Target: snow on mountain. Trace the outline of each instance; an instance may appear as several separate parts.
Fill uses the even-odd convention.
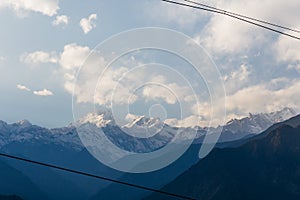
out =
[[[148,118],[144,116],[137,117],[124,126],[118,126],[115,122],[111,112],[102,110],[98,112],[90,113],[75,123],[65,127],[52,129],[43,128],[32,124],[28,121],[24,120],[11,124],[7,124],[6,122],[0,121],[0,148],[3,146],[12,142],[39,142],[52,143],[65,146],[79,150],[83,148],[83,146],[77,132],[76,128],[84,126],[86,130],[90,129],[101,128],[109,140],[119,147],[128,151],[141,152],[148,152],[160,148],[172,140],[176,134],[181,134],[182,139],[190,139],[197,130],[197,134],[196,138],[203,138],[206,132],[207,128],[198,127],[198,130],[194,128],[182,128],[172,127],[164,123],[158,118]],[[265,130],[273,124],[283,121],[296,115],[296,112],[290,108],[284,108],[283,110],[266,114],[267,113],[251,114],[246,118],[230,120],[227,124],[223,126],[223,130],[219,142],[236,140],[251,134],[257,134]]]
[[[27,120],[25,118],[24,120],[18,121],[16,124],[22,127],[28,127],[33,125]]]
[[[100,153],[102,149],[111,149],[111,152],[115,152],[115,154],[111,155],[111,159],[115,161],[115,156],[121,156],[115,151],[115,147],[122,149],[129,152],[139,152],[144,153],[153,151],[158,149],[169,143],[173,138],[176,133],[176,129],[172,127],[167,126],[157,118],[149,118],[142,116],[138,117],[131,122],[124,126],[118,126],[112,118],[110,113],[103,113],[105,114],[99,113],[93,113],[86,116],[76,124],[79,131],[81,137],[86,145],[95,152],[99,150]],[[108,139],[110,142],[103,142]]]
[[[269,127],[275,123],[281,122],[290,118],[296,115],[296,113],[293,109],[289,108],[285,108],[279,111],[268,113],[263,113],[253,114],[249,113],[249,116],[241,119],[232,119],[226,124],[222,126],[223,129],[222,134],[229,137],[225,140],[235,140],[250,134],[257,134],[265,130]],[[127,124],[123,126],[119,126],[119,128],[129,135],[137,137],[144,138],[150,137],[160,132],[164,127],[168,126],[173,136],[178,132],[176,131],[185,132],[182,137],[186,136],[187,139],[190,139],[190,132],[197,131],[197,138],[202,137],[206,132],[208,128],[194,127],[195,128],[190,127],[186,128],[180,127],[173,127],[164,123],[158,118],[148,118],[144,116],[136,116],[132,121]],[[83,124],[88,123],[94,124],[98,127],[106,127],[107,125],[114,126],[118,126],[115,122],[113,116],[111,112],[106,110],[99,112],[91,113],[79,120],[79,124]],[[212,132],[215,130],[219,130],[219,128],[211,128]]]
[[[89,123],[94,124],[99,127],[104,127],[109,124],[115,124],[114,119],[111,112],[109,111],[103,110],[103,111],[88,113],[87,115],[80,119],[78,121],[76,124],[82,124]]]
[[[36,143],[34,142],[43,143],[51,143],[60,145],[65,146],[79,150],[83,148],[80,140],[77,134],[75,127],[70,126],[61,128],[49,129],[33,125],[27,120],[23,120],[16,123],[10,124],[0,121],[0,148],[4,146],[13,142],[20,142],[22,143],[27,142]]]
[[[293,109],[289,108],[285,108],[282,110],[278,111],[269,113],[265,113],[253,114],[249,113],[249,117],[244,118],[240,119],[235,119],[231,120],[223,127],[225,130],[229,130],[234,133],[243,132],[247,132],[252,134],[256,134],[261,132],[265,130],[273,124],[276,123],[281,122],[290,118],[296,115],[296,113]]]
[[[149,127],[159,126],[163,125],[163,122],[158,118],[148,118],[144,116],[139,116],[131,122],[124,126],[128,128],[135,126],[146,127],[144,126]]]
[[[9,128],[7,123],[3,121],[0,120],[0,129],[2,133],[3,134],[8,132],[8,128]]]
[[[281,110],[276,112],[272,112],[268,114],[267,114],[271,119],[273,122],[274,123],[278,123],[286,120],[290,118],[295,116],[297,114],[296,111],[291,108],[285,107],[285,108]]]
[[[279,111],[268,113],[263,113],[253,114],[249,113],[249,116],[241,119],[233,119],[228,122],[223,127],[222,135],[221,136],[219,140],[219,141],[223,142],[228,141],[237,140],[247,136],[247,135],[251,135],[260,133],[264,131],[272,125],[276,123],[278,123],[288,119],[296,115],[296,113],[293,109],[289,108],[285,108]]]
[[[148,118],[144,116],[138,116],[138,117],[132,120],[133,121],[121,127],[121,129],[127,133],[136,137],[143,137],[145,138],[150,137],[161,131],[164,128],[165,124],[158,118]]]

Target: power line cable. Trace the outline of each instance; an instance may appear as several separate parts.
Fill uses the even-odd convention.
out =
[[[139,185],[121,181],[105,177],[92,174],[67,168],[54,165],[36,161],[24,158],[11,155],[2,153],[0,153],[0,156],[9,158],[26,162],[47,167],[65,171],[69,172],[86,176],[95,178],[120,184],[124,185],[141,189],[153,192],[158,193],[165,195],[171,196],[182,199],[195,200],[194,198],[189,197],[177,194],[167,192],[160,190],[147,187]]]
[[[183,1],[195,4],[196,5],[202,6],[208,8],[223,12],[240,17],[248,19],[262,23],[273,26],[279,28],[287,30],[298,33],[300,33],[300,30],[294,29],[284,26],[273,23],[263,20],[252,17],[251,17],[244,15],[232,12],[226,10],[211,6],[205,4],[190,0],[183,0]]]
[[[221,11],[213,9],[196,6],[191,5],[183,3],[170,0],[161,0],[161,1],[169,3],[192,8],[216,13],[228,16],[253,25],[269,30],[277,33],[280,34],[290,37],[294,39],[300,40],[300,37],[295,36],[281,31],[255,22],[251,21],[248,20],[231,14]]]

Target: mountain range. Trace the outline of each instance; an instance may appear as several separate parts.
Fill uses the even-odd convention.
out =
[[[36,125],[32,125],[29,121],[23,120],[16,123],[8,124],[0,120],[0,151],[5,153],[78,170],[143,185],[150,187],[159,189],[187,170],[194,164],[199,161],[198,154],[199,149],[207,128],[193,127],[188,128],[172,127],[156,118],[147,118],[143,116],[138,117],[128,124],[122,127],[117,126],[110,112],[102,112],[100,113],[91,113],[77,122],[61,128],[48,129]],[[1,180],[5,180],[11,178],[11,182],[0,182],[4,185],[0,189],[0,194],[7,195],[14,194],[26,199],[99,199],[99,197],[114,199],[113,195],[116,199],[119,194],[114,192],[120,190],[125,191],[122,199],[140,199],[150,193],[144,191],[130,188],[111,183],[38,166],[9,159],[0,158],[0,164],[1,168],[0,175]],[[197,131],[197,136],[192,145],[181,158],[167,167],[158,171],[144,174],[131,174],[119,172],[108,167],[102,164],[93,157],[82,144],[77,132],[76,127],[81,126],[95,128],[95,127],[102,128],[107,136],[115,145],[128,151],[139,152],[145,153],[161,148],[171,140],[178,131],[184,132],[187,139],[189,139],[189,132],[193,131]],[[233,119],[223,126],[223,131],[217,146],[228,147],[235,145],[234,141],[240,141],[258,134],[273,124],[289,118],[296,114],[290,107],[277,112],[266,114],[251,114],[247,117],[242,119]],[[149,130],[150,135],[157,132],[159,133],[147,140],[147,138],[136,138],[127,134],[127,130],[137,135],[142,130]],[[22,189],[26,184],[26,195]]]

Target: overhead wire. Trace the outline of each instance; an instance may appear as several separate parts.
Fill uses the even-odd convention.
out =
[[[56,169],[69,172],[72,173],[83,175],[88,177],[92,177],[98,179],[124,185],[132,187],[149,191],[157,193],[182,199],[192,200],[196,200],[193,198],[189,197],[164,191],[147,187],[136,184],[134,184],[106,177],[92,174],[85,172],[80,171],[67,168],[63,167],[36,161],[29,159],[24,158],[3,153],[0,153],[0,156],[16,160],[18,160],[34,164],[47,167]]]
[[[202,10],[219,14],[228,16],[244,22],[260,27],[277,33],[283,35],[290,37],[297,40],[300,40],[300,37],[284,32],[267,26],[261,24],[257,22],[251,21],[248,19],[235,15],[223,11],[210,8],[207,7],[207,8],[199,6],[187,4],[175,1],[169,0],[161,0],[161,1],[177,5],[185,7],[188,7],[196,9]]]
[[[257,18],[251,17],[237,13],[229,11],[215,7],[211,6],[198,2],[190,0],[183,0],[183,1],[195,4],[196,5],[202,6],[207,8],[214,9],[218,11],[224,12],[229,14],[244,18],[248,19],[262,23],[273,26],[279,28],[283,29],[297,33],[300,33],[300,30],[295,29],[291,28],[281,25],[270,22],[263,20]]]

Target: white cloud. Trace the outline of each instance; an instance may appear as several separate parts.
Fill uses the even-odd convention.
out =
[[[42,13],[43,15],[52,16],[56,14],[59,8],[58,3],[59,3],[58,0],[2,0],[0,3],[0,8],[3,7],[7,7],[12,9],[18,13],[18,14],[24,11],[32,11]]]
[[[251,73],[250,68],[251,67],[244,64],[242,64],[239,68],[231,72],[227,75],[224,76],[224,82],[227,94],[228,93],[232,93],[240,89],[246,85],[249,81],[249,76]]]
[[[56,53],[54,52],[50,52],[50,53],[42,51],[35,51],[37,52],[29,53],[23,53],[25,54],[21,55],[20,60],[25,63],[30,64],[48,63],[57,63],[58,61],[58,57]]]
[[[0,56],[0,62],[2,62],[6,60],[7,58],[4,56]]]
[[[64,87],[69,93],[74,94],[77,98],[77,102],[90,102],[94,100],[92,97],[94,96],[94,89],[101,72],[107,64],[103,57],[99,55],[91,54],[91,50],[86,46],[80,46],[75,43],[71,43],[64,46],[63,51],[59,55],[58,62],[61,68],[59,72],[63,73],[64,81]],[[95,95],[96,102],[100,104],[105,104],[110,101],[110,96],[114,86],[116,85],[121,77],[129,69],[122,67],[115,70],[107,70],[104,77],[102,77],[103,83],[100,91],[99,89]],[[120,85],[121,89],[115,95],[115,101],[119,103],[125,102],[125,100],[128,96],[125,95],[128,90],[125,86]],[[80,73],[82,76],[76,79],[76,75],[77,71],[83,64],[86,64],[81,69]],[[90,59],[84,63],[89,54],[93,58]],[[74,92],[73,90],[76,85],[76,89]],[[77,84],[75,85],[75,79]]]
[[[204,18],[209,16],[207,12],[199,12],[199,10],[167,3],[165,2],[157,2],[154,4],[147,4],[144,6],[146,9],[144,12],[148,14],[150,18],[160,20],[160,22],[168,23],[172,23],[178,25],[182,28],[189,28],[193,27]],[[190,3],[186,2],[184,2],[188,4]]]
[[[293,63],[298,62],[299,64],[300,60],[300,42],[283,35],[284,36],[280,36],[278,40],[274,45],[275,50],[277,54],[276,59],[277,57],[278,61],[287,62],[291,62]],[[291,33],[289,34],[293,34],[295,33]]]
[[[119,104],[127,104],[129,99],[132,98],[129,103],[133,103],[139,98],[146,98],[143,100],[163,100],[169,104],[173,104],[177,101],[176,96],[180,97],[179,101],[183,101],[190,106],[185,108],[191,115],[181,120],[169,119],[168,123],[178,126],[208,125],[208,121],[213,125],[217,125],[223,122],[223,117],[224,111],[221,104],[224,104],[224,99],[219,99],[218,104],[211,108],[210,103],[205,101],[200,104],[195,104],[189,100],[190,91],[181,84],[170,81],[162,74],[151,73],[142,69],[137,73],[129,74],[130,66],[140,66],[138,59],[131,59],[131,57],[117,68],[110,67],[101,78],[101,87],[95,89],[99,76],[108,62],[99,54],[91,54],[91,50],[86,46],[81,46],[74,43],[66,45],[61,53],[56,53],[58,55],[58,62],[61,66],[61,70],[64,75],[64,86],[67,91],[71,93],[73,92],[75,76],[77,71],[88,55],[92,57],[84,65],[89,67],[80,69],[81,78],[76,80],[76,89],[74,94],[77,98],[77,102],[97,103],[101,105],[108,105],[112,102]],[[247,116],[249,112],[268,112],[278,110],[286,106],[293,107],[300,107],[299,99],[300,97],[300,80],[288,80],[285,78],[277,78],[263,84],[246,86],[244,83],[248,83],[251,72],[250,66],[246,65],[241,65],[238,69],[229,73],[225,79],[225,84],[240,85],[235,87],[231,91],[227,97],[226,103],[226,107],[229,117],[240,117]],[[147,85],[141,89],[142,96],[134,96],[132,92],[136,87],[148,82],[154,82],[159,85],[151,84]],[[210,119],[212,115],[212,110],[221,119]],[[36,94],[41,93],[47,94],[47,91],[43,90],[33,92]],[[165,87],[160,87],[159,83],[165,86],[173,92],[168,92]],[[113,93],[114,99],[111,98]]]
[[[64,49],[60,56],[60,60],[59,61],[60,65],[65,69],[77,69],[82,65],[84,61],[90,53],[90,51],[89,47],[85,46],[80,46],[75,43],[71,43],[64,46]]]
[[[279,78],[275,78],[271,80],[267,85],[266,83],[266,88],[270,90],[278,90],[288,87],[292,81],[286,77],[277,77]]]
[[[19,84],[18,84],[17,87],[18,89],[26,91],[32,91],[27,87],[23,85]]]
[[[288,67],[288,69],[294,69],[298,71],[299,74],[300,72],[300,63],[295,63],[297,64],[290,64]]]
[[[176,77],[173,77],[171,72],[168,73],[170,74],[165,74],[165,72],[161,72],[161,74],[152,74],[152,78],[150,74],[150,72],[146,72],[146,70],[145,70],[147,78],[143,77],[139,80],[139,82],[143,82],[148,84],[145,84],[142,90],[142,96],[147,100],[153,100],[155,101],[162,100],[168,104],[174,104],[178,102],[182,104],[189,103],[195,101],[195,94],[194,94],[192,89],[187,83],[182,80],[178,79],[176,81]],[[175,78],[175,80],[169,80],[170,77]],[[149,80],[149,82],[146,81]]]
[[[54,52],[50,52],[38,51],[30,53],[24,53],[20,58],[21,61],[27,64],[51,63],[58,63],[61,67],[60,71],[64,74],[64,78],[65,82],[64,85],[66,90],[71,93],[73,90],[76,72],[90,53],[90,49],[86,46],[81,46],[74,43],[65,45],[61,53]],[[50,95],[50,93],[46,91],[35,91],[35,95],[42,94],[46,94]]]
[[[65,15],[58,15],[60,16],[56,16],[55,20],[51,23],[55,26],[62,25],[60,24],[64,25],[67,25],[69,21],[69,17]]]
[[[97,18],[97,14],[92,14],[87,18],[83,18],[81,19],[79,25],[80,23],[80,26],[85,34],[86,34],[92,30],[92,29],[96,27],[95,21]]]
[[[38,96],[52,96],[53,94],[53,92],[47,89],[42,89],[44,90],[34,91],[33,90],[33,94],[37,95]]]
[[[99,53],[94,52],[90,54],[90,59],[85,61],[90,63],[84,63],[84,67],[80,68],[80,77],[77,76],[75,94],[78,102],[92,102],[94,101],[101,105],[108,105],[112,102],[116,104],[133,104],[138,98],[146,100],[161,100],[169,104],[174,104],[178,101],[190,102],[196,98],[191,96],[191,89],[187,88],[187,86],[182,86],[180,81],[176,82],[168,81],[167,74],[159,74],[146,67],[139,67],[133,70],[132,66],[143,66],[139,61],[130,57],[121,61],[118,65],[107,69],[102,73],[108,63]],[[65,89],[72,94],[74,87],[74,82],[75,78],[73,69],[77,69],[78,64],[81,64],[90,52],[89,48],[77,46],[76,47],[68,45],[68,48],[64,47],[64,51],[61,55],[61,59],[60,63],[65,73]],[[139,95],[134,92],[139,86],[141,92]],[[67,64],[61,60],[66,60],[68,64]],[[96,90],[94,90],[97,84],[98,84]],[[70,54],[66,52],[72,52]],[[71,63],[76,61],[76,63]]]
[[[64,46],[64,50],[60,55],[59,65],[60,63],[62,73],[64,74],[64,87],[69,93],[73,94],[78,97],[77,101],[80,102],[87,102],[90,97],[90,95],[91,87],[95,87],[93,86],[92,84],[91,86],[89,81],[83,82],[79,84],[76,85],[76,91],[74,91],[75,81],[77,81],[75,76],[78,70],[84,62],[85,60],[91,52],[91,50],[86,46],[82,46],[76,44],[76,43],[72,43]],[[86,76],[90,78],[92,80],[97,79],[97,70],[98,68],[96,64],[93,65],[97,67],[92,68],[96,71],[90,72],[83,71],[88,74]],[[97,62],[101,67],[101,60],[99,61],[94,61]]]
[[[125,116],[125,120],[128,122],[131,122],[136,119],[140,117],[140,116],[130,113],[129,113]]]
[[[52,96],[53,94],[53,92],[47,89],[43,89],[43,90],[34,91],[32,92],[34,95],[41,96]],[[32,90],[27,87],[27,86],[19,84],[18,83],[17,88],[20,90],[26,91],[30,92]]]
[[[230,73],[230,75],[225,77],[225,81],[232,80],[232,79],[236,80],[236,79],[240,81],[243,81],[247,79],[250,73],[249,70],[249,66],[248,68],[245,64],[241,65],[239,69]]]
[[[192,93],[190,89],[184,86],[178,85],[177,83],[164,81],[162,82],[154,81],[150,81],[157,84],[152,84],[146,85],[143,89],[143,97],[144,97],[149,100],[157,100],[161,99],[165,101],[166,103],[171,104],[176,104],[174,103],[179,102],[183,103],[183,101],[187,102],[195,100]]]
[[[207,121],[203,121],[200,116],[192,115],[190,116],[185,118],[181,120],[175,119],[176,118],[166,119],[164,122],[169,125],[177,127],[188,127],[201,126],[203,127],[207,125]]]
[[[28,64],[52,63],[58,63],[62,66],[61,67],[67,70],[73,70],[73,69],[77,70],[81,65],[90,53],[90,49],[86,46],[80,46],[75,43],[71,43],[64,46],[64,50],[63,51],[60,55],[56,52],[52,52],[38,51],[30,53],[25,53],[20,56],[20,60],[25,63]]]
[[[262,55],[266,55],[268,65],[270,65],[270,59],[278,59],[278,61],[284,63],[275,63],[275,68],[280,64],[285,64],[290,68],[296,69],[300,71],[300,43],[293,39],[240,21],[223,15],[215,14],[202,14],[206,12],[197,10],[198,17],[193,17],[194,9],[190,8],[186,10],[191,12],[191,19],[185,17],[185,9],[178,6],[174,5],[167,5],[162,9],[156,7],[158,14],[151,17],[163,23],[167,22],[169,26],[175,23],[185,30],[191,29],[199,33],[194,34],[194,40],[198,43],[204,46],[216,61],[221,63],[226,74],[224,77],[224,82],[227,94],[227,106],[228,116],[243,116],[248,115],[248,112],[266,112],[278,110],[285,106],[298,107],[298,109],[300,105],[297,100],[300,98],[299,88],[299,80],[291,80],[291,78],[277,78],[263,84],[258,84],[254,73],[259,66],[243,65],[235,69],[232,66],[243,62],[247,64],[249,59],[253,58],[258,59],[248,62],[257,65],[266,64],[265,60],[261,61]],[[295,29],[300,28],[299,20],[300,14],[299,10],[300,0],[273,1],[271,0],[252,0],[254,1],[242,0],[238,1],[234,0],[211,0],[200,2],[227,10],[290,27]],[[211,113],[208,101],[200,104],[202,105],[194,105],[195,116],[201,115],[207,120]],[[270,70],[266,67],[265,71],[259,77],[269,77],[276,74],[265,74]],[[215,106],[214,112],[222,113],[221,106]],[[221,99],[219,104],[224,103],[224,99]],[[242,59],[240,58],[245,55],[249,56]],[[289,33],[299,36],[299,34],[288,32]],[[185,18],[191,22],[184,22]],[[259,80],[260,83],[265,80]]]
[[[94,95],[95,95],[95,100],[98,104],[103,105],[109,105],[111,102],[119,104],[127,104],[130,98],[131,92],[129,92],[133,89],[134,85],[130,85],[128,79],[119,80],[123,77],[123,76],[128,70],[129,69],[125,67],[121,67],[115,70],[111,69],[107,69],[105,73],[106,74],[101,75],[101,82],[97,89],[97,90]],[[106,62],[103,58],[102,63],[102,67],[106,66]],[[131,101],[135,101],[136,99],[134,95],[131,97]],[[90,76],[91,79],[95,79],[99,77],[94,77],[96,74],[94,76]],[[88,88],[87,86],[87,90],[89,90]],[[93,83],[93,81],[90,82]]]
[[[284,107],[300,108],[299,98],[300,98],[300,80],[290,80],[288,85],[279,89],[273,90],[267,86],[270,84],[264,84],[251,86],[240,90],[233,94],[227,97],[227,111],[233,113],[239,113],[243,115],[247,115],[247,113],[252,112],[269,112],[282,109]]]
[[[300,104],[299,100],[300,96],[300,79],[290,80],[285,79],[287,78],[277,78],[268,82],[261,84],[244,87],[234,92],[226,97],[226,119],[227,121],[233,118],[239,118],[247,116],[249,112],[256,113],[266,113],[275,111],[283,109],[285,107],[290,107],[296,109],[296,110],[300,108]],[[213,106],[208,102],[202,102],[191,107],[194,115],[202,117],[201,125],[202,125],[210,121],[211,125],[215,126],[224,123],[222,116],[224,116],[223,106],[225,102],[224,99],[218,99],[217,103]],[[215,116],[215,119],[210,117]]]
[[[147,98],[148,99],[157,100],[161,99],[163,100],[169,104],[175,104],[177,101],[177,99],[175,95],[166,88],[159,85],[148,85],[144,87],[143,92],[143,96]]]
[[[258,48],[270,46],[275,41],[271,36],[282,37],[278,34],[275,34],[269,31],[225,16],[219,15],[214,15],[209,22],[204,33],[207,36],[204,42],[206,46],[211,48],[214,52],[221,53],[227,52],[232,53],[237,53],[254,48]],[[215,5],[221,8],[252,17],[291,27],[295,27],[300,24],[297,19],[300,17],[300,14],[297,8],[300,6],[300,2],[296,0],[279,1],[265,0],[255,0],[251,1],[245,0],[236,1],[230,0],[232,1],[216,1]],[[278,13],[283,13],[279,15]]]
[[[128,104],[132,104],[138,100],[149,101],[163,101],[168,104],[175,104],[177,101],[181,103],[182,109],[186,109],[188,114],[190,111],[189,107],[195,102],[195,97],[191,89],[184,81],[177,78],[170,74],[169,70],[158,71],[151,68],[147,67],[137,59],[132,59],[132,56],[120,60],[120,63],[107,69],[104,74],[100,74],[105,68],[108,63],[99,52],[93,52],[86,46],[81,46],[74,43],[65,45],[62,53],[52,53],[59,56],[54,60],[61,66],[60,71],[63,75],[64,81],[64,87],[67,91],[75,96],[78,103],[95,103],[102,105],[109,106],[111,102],[118,105]],[[36,56],[28,56],[27,60],[41,62]],[[51,95],[46,91],[35,91],[34,94],[45,95]],[[84,64],[80,71],[80,76],[76,78],[76,72],[82,64]],[[52,62],[48,56],[42,56],[47,58],[42,61]],[[138,93],[133,92],[139,87],[141,87]],[[101,82],[97,82],[101,76]],[[38,55],[35,52],[31,55]],[[141,67],[134,68],[137,66],[145,66]],[[44,52],[47,55],[50,53]],[[85,59],[89,56],[88,60]],[[74,90],[74,85],[76,89]]]
[[[203,33],[201,33],[203,39],[199,42],[211,51],[217,53],[239,53],[250,49],[254,41],[263,43],[267,40],[258,28],[255,27],[248,24],[243,23],[227,17],[221,16],[214,16],[210,20]]]
[[[201,10],[194,9],[167,3],[161,2],[149,8],[149,6],[144,6],[149,10],[148,14],[151,18],[163,23],[174,24],[174,23],[185,29],[191,29],[197,32],[195,39],[207,49],[211,52],[219,54],[230,53],[238,54],[255,48],[259,49],[269,47],[274,42],[274,38],[279,36],[269,31],[223,15],[218,14],[214,14]],[[275,1],[269,0],[238,0],[240,1],[232,0],[225,1],[223,0],[207,0],[200,2],[202,3],[224,9],[233,12],[268,21],[294,28],[300,25],[299,22],[300,13],[297,8],[299,8],[300,4],[298,0]]]
[[[138,98],[134,91],[136,88],[141,86],[141,95],[138,97],[147,100],[162,100],[169,104],[173,104],[182,99],[177,99],[176,95],[184,100],[190,101],[189,95],[190,90],[175,83],[166,81],[167,79],[165,75],[159,75],[151,70],[150,68],[144,67],[136,68],[132,74],[132,66],[142,66],[139,61],[130,57],[119,62],[118,67],[111,67],[101,74],[108,63],[99,53],[95,52],[90,54],[90,59],[85,61],[90,63],[84,63],[84,67],[80,69],[81,76],[77,78],[75,94],[78,102],[89,102],[94,101],[101,105],[107,105],[111,103],[111,101],[117,104],[133,104]],[[65,87],[71,94],[73,91],[75,78],[71,70],[78,68],[73,66],[79,66],[90,52],[89,48],[70,45],[66,45],[62,54],[60,63],[65,73]],[[94,89],[98,83],[98,86],[94,92]],[[68,61],[67,64],[63,60]],[[101,83],[96,81],[101,80]],[[71,63],[75,61],[77,63]]]

